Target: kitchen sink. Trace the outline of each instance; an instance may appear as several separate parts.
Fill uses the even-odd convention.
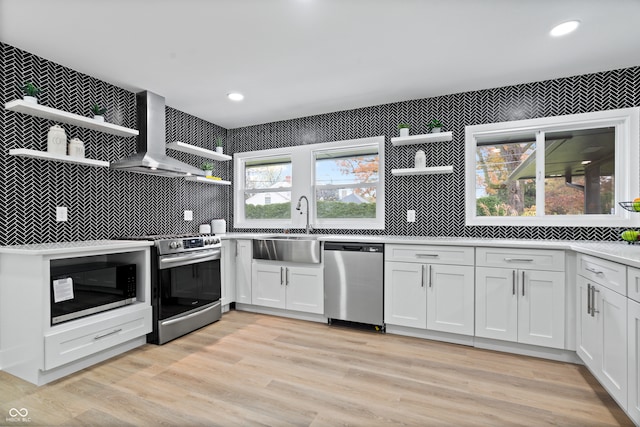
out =
[[[264,238],[253,238],[253,259],[257,259],[303,263],[320,263],[320,243],[315,236],[310,235],[306,236],[276,236]]]

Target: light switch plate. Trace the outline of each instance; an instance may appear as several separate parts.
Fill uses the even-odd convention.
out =
[[[184,220],[187,221],[192,221],[193,219],[193,211],[189,210],[185,210],[184,213]]]
[[[68,212],[67,207],[62,207],[58,206],[57,208],[56,206],[56,221],[59,222],[66,222],[68,219]]]
[[[415,210],[407,210],[407,222],[415,222],[416,218],[416,214]]]

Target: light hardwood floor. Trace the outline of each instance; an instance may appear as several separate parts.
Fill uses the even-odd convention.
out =
[[[585,368],[581,366],[501,353],[444,343],[236,311],[224,315],[220,321],[162,346],[146,345],[116,358],[39,388],[0,371],[0,425],[26,425],[5,420],[11,408],[28,408],[31,425],[133,425],[137,426],[234,425],[302,426],[375,425],[455,426],[544,425],[581,426],[633,425],[627,417]]]

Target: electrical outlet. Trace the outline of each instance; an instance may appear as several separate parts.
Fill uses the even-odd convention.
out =
[[[193,211],[189,210],[185,210],[184,213],[184,220],[187,221],[192,221],[193,219]]]
[[[57,208],[56,206],[56,221],[59,222],[66,222],[68,219],[68,211],[67,207],[62,207],[58,206]]]
[[[407,210],[407,222],[415,222],[416,218],[416,214],[415,210]]]

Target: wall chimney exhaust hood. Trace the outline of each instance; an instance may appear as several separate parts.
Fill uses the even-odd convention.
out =
[[[204,176],[204,171],[166,155],[165,124],[165,98],[149,91],[144,91],[136,94],[137,108],[137,126],[139,131],[136,154],[110,163],[111,169],[169,177]]]

